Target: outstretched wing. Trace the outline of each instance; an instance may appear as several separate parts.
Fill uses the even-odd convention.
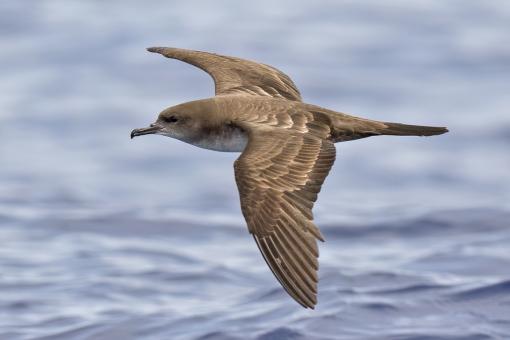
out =
[[[248,226],[264,258],[274,274],[286,291],[301,305],[313,309],[317,301],[318,263],[319,254],[316,239],[323,241],[321,234],[313,222],[312,208],[323,183],[335,160],[335,148],[332,142],[308,132],[300,133],[296,131],[307,126],[311,129],[325,130],[325,126],[320,126],[320,122],[314,122],[312,115],[298,115],[290,119],[295,119],[293,127],[286,130],[280,129],[262,130],[252,129],[247,147],[235,163],[235,176],[240,195],[242,211]]]
[[[207,72],[213,79],[215,83],[215,89],[216,95],[241,95],[268,96],[280,98],[284,98],[295,101],[301,101],[301,97],[299,91],[291,79],[282,72],[273,67],[252,61],[205,52],[174,48],[166,47],[151,47],[146,50],[161,54],[168,58],[177,59],[193,65]]]

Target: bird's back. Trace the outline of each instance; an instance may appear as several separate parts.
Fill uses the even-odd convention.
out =
[[[340,142],[380,135],[411,136],[428,136],[441,134],[447,132],[447,128],[393,123],[373,120],[357,117],[310,104],[277,98],[245,96],[222,96],[214,99],[219,105],[220,110],[229,112],[233,119],[259,127],[287,129],[297,132],[304,133],[319,129],[328,131],[321,135],[334,142]]]
[[[240,96],[222,96],[213,98],[218,106],[219,111],[231,117],[233,121],[249,128],[285,130],[297,133],[307,133],[320,130],[319,136],[326,139],[336,142],[366,137],[373,131],[382,129],[386,126],[382,123],[352,116],[306,103],[276,98],[266,97]]]

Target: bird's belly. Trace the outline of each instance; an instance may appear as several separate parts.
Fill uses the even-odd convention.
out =
[[[248,142],[248,137],[246,133],[238,129],[234,129],[230,131],[217,134],[209,134],[205,136],[199,140],[192,143],[196,146],[206,149],[225,152],[242,152],[245,148]]]

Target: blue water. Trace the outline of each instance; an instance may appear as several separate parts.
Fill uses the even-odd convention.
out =
[[[211,2],[63,1],[2,1],[0,9],[0,339],[414,339],[510,339],[510,73],[510,6],[508,1],[303,1]],[[129,140],[130,130],[150,124],[162,108],[213,94],[212,82],[206,74],[188,65],[145,52],[143,48],[155,45],[194,48],[253,59],[277,66],[293,77],[307,102],[374,119],[450,127],[451,133],[433,138],[376,137],[337,145],[338,159],[324,187],[314,212],[327,242],[321,245],[319,303],[315,311],[304,310],[288,297],[267,268],[242,220],[231,164],[238,155],[201,150],[158,135]]]

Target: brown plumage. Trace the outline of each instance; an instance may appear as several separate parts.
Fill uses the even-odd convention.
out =
[[[325,240],[313,222],[312,209],[322,185],[335,160],[335,147],[333,143],[380,135],[415,136],[430,136],[447,132],[447,128],[409,125],[376,121],[356,117],[302,102],[300,92],[288,76],[273,67],[251,61],[204,52],[172,48],[156,47],[147,49],[173,59],[178,59],[198,67],[210,74],[215,83],[216,97],[181,104],[164,110],[150,127],[133,130],[131,137],[146,134],[162,134],[204,148],[220,151],[243,151],[234,164],[236,182],[239,190],[242,211],[249,229],[265,260],[280,283],[289,294],[304,307],[313,308],[317,304],[318,262],[319,251],[316,240]]]

